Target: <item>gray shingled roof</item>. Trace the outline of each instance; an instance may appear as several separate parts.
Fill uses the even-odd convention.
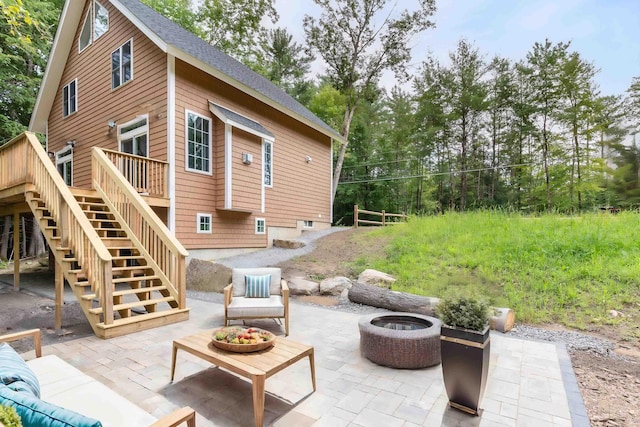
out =
[[[337,132],[280,88],[264,77],[253,71],[244,65],[173,22],[137,0],[117,0],[156,35],[167,44],[181,50],[267,97],[274,102],[312,122],[335,138],[343,139]]]
[[[258,122],[251,119],[228,109],[219,105],[209,101],[209,104],[215,108],[222,114],[229,119],[239,124],[263,134],[273,137],[275,137],[273,134]]]

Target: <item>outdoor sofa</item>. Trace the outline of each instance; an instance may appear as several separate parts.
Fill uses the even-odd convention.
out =
[[[0,405],[13,406],[21,418],[24,427],[38,426],[59,427],[111,427],[134,426],[173,427],[186,423],[188,427],[195,427],[195,411],[189,407],[180,408],[161,418],[157,419],[139,407],[113,391],[108,387],[77,369],[55,355],[42,356],[40,330],[35,329],[8,335],[0,336]],[[26,362],[6,343],[27,337],[33,337],[34,341],[36,358]]]

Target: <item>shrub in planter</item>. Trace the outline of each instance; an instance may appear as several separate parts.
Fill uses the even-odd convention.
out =
[[[488,371],[490,352],[489,321],[490,311],[489,306],[480,300],[466,297],[460,297],[453,299],[442,299],[436,308],[436,312],[443,324],[441,330],[441,351],[443,375],[450,406],[473,415],[479,415],[479,405],[485,389]]]
[[[0,405],[0,426],[11,427],[22,427],[22,423],[20,418],[13,407]]]

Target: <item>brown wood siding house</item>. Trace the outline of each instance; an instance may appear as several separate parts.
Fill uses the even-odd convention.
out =
[[[91,147],[134,153],[169,163],[167,204],[154,209],[193,257],[211,258],[240,249],[269,247],[275,238],[296,236],[304,227],[325,228],[331,225],[332,141],[343,141],[339,134],[270,82],[171,22],[136,0],[66,0],[49,62],[31,121],[30,130],[46,134],[48,151],[55,163],[65,155],[72,155],[72,186],[91,188]]]

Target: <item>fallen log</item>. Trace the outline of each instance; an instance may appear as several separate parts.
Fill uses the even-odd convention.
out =
[[[439,298],[421,296],[413,294],[400,292],[362,283],[356,283],[348,290],[348,297],[351,302],[387,309],[394,311],[414,313],[437,317],[435,314],[435,308],[439,302]],[[508,308],[494,308],[495,312],[490,318],[490,328],[502,332],[508,332],[514,327],[515,315],[512,309]]]
[[[412,294],[389,290],[372,285],[356,283],[349,289],[348,296],[350,301],[357,303],[386,309],[394,311],[407,312],[420,314],[428,316],[434,316],[434,308],[440,300],[437,298],[425,297]]]

